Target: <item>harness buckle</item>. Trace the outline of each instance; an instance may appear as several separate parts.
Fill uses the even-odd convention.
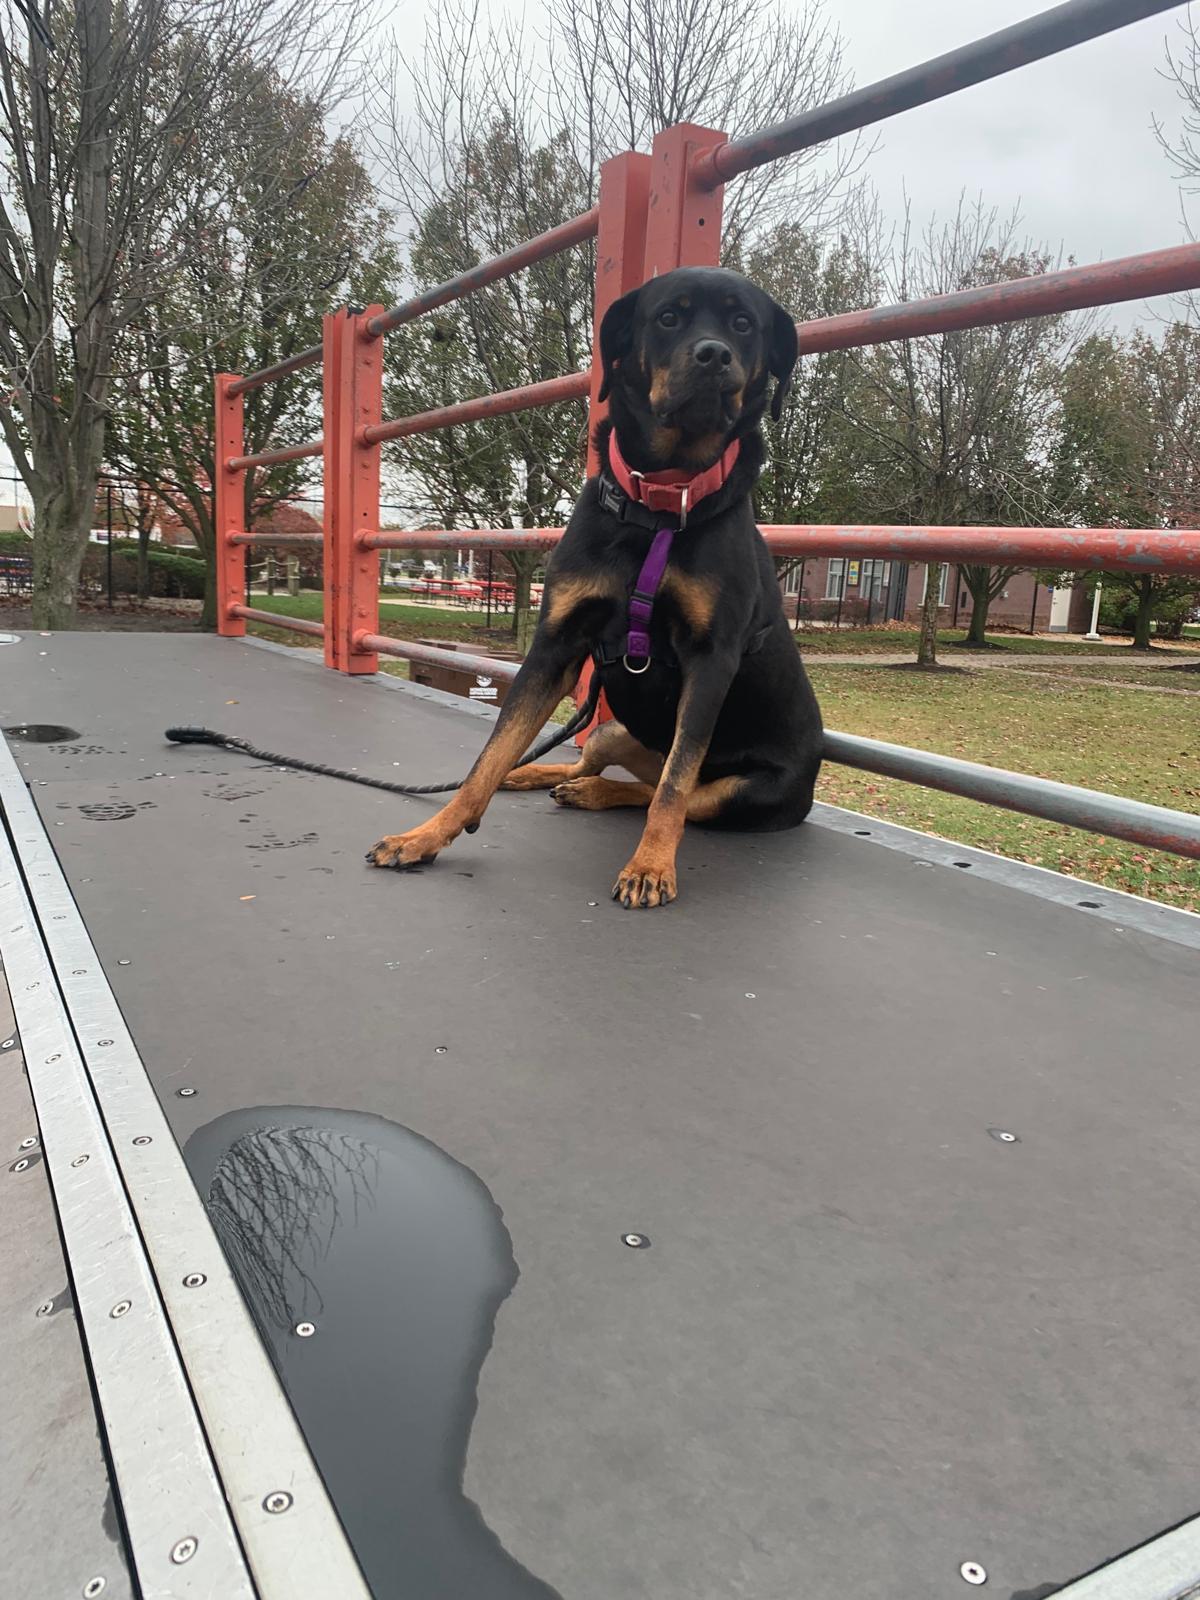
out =
[[[648,671],[652,661],[652,657],[648,655],[642,658],[644,664],[639,667],[635,667],[631,665],[629,652],[627,652],[622,656],[622,661],[626,671],[634,675],[641,675]]]

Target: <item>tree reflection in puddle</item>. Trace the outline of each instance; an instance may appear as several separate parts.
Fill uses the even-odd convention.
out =
[[[504,1551],[462,1486],[479,1373],[492,1341],[495,1316],[518,1280],[512,1243],[499,1208],[479,1178],[436,1146],[401,1125],[360,1113],[285,1107],[231,1112],[194,1133],[185,1153],[216,1230],[374,1593],[417,1600],[454,1595],[489,1600],[554,1600],[555,1592]],[[312,1336],[296,1335],[302,1324],[313,1324]]]

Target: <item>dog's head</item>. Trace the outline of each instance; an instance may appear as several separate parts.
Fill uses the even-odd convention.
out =
[[[653,279],[615,302],[603,317],[599,336],[603,375],[600,399],[610,398],[610,413],[624,456],[643,470],[679,467],[700,471],[715,462],[732,439],[754,430],[766,407],[772,377],[776,382],[770,410],[778,420],[799,350],[793,318],[768,295],[738,273],[722,269],[682,268]]]

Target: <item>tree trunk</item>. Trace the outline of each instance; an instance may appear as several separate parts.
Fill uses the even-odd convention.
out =
[[[986,643],[986,624],[991,601],[985,590],[983,595],[972,595],[973,606],[972,614],[967,634],[967,643],[982,646]]]
[[[33,626],[41,631],[71,628],[75,622],[80,572],[90,530],[94,502],[86,497],[81,504],[73,503],[67,495],[58,492],[34,507],[34,529],[32,611]]]
[[[1152,574],[1144,574],[1138,580],[1138,602],[1134,622],[1133,649],[1151,650],[1151,625],[1153,614],[1154,593],[1153,589],[1154,579]]]
[[[514,632],[516,649],[523,655],[528,651],[536,626],[537,618],[532,609],[530,596],[532,572],[528,567],[516,572],[514,582]]]
[[[542,556],[532,552],[507,552],[507,559],[513,573],[514,597],[512,628],[516,649],[523,654],[527,651],[536,627],[537,617],[531,608],[530,593],[532,576]]]
[[[918,650],[917,665],[922,668],[937,668],[938,604],[942,569],[942,563],[929,563],[927,567],[926,587],[921,614],[921,633]]]
[[[149,563],[150,541],[150,526],[139,522],[138,531],[137,566],[137,594],[139,601],[145,601],[150,595],[150,572]]]
[[[211,500],[204,497],[188,507],[191,513],[190,522],[185,518],[185,525],[190,525],[206,567],[204,596],[200,621],[200,628],[215,632],[218,618],[216,576],[216,545]],[[247,547],[247,560],[251,558],[252,547]]]
[[[205,589],[200,622],[200,627],[205,630],[215,631],[217,626],[217,590],[215,565],[211,560],[206,563],[205,580]]]

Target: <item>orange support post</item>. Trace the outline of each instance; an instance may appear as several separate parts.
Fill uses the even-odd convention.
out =
[[[630,151],[607,160],[601,167],[596,262],[593,351],[588,418],[587,476],[595,476],[600,465],[594,442],[595,429],[608,407],[597,398],[602,378],[599,343],[600,325],[605,312],[617,299],[644,282],[645,240],[651,157]],[[576,703],[581,705],[587,694],[593,670],[590,660],[585,665],[575,691]],[[602,696],[596,718],[575,737],[581,745],[598,721],[611,720],[611,714]]]
[[[594,448],[594,432],[608,409],[598,398],[602,375],[598,332],[605,312],[618,298],[643,283],[651,157],[630,151],[602,163],[599,190],[599,223],[597,236],[593,350],[588,420],[588,477],[599,472],[599,459]]]
[[[723,186],[704,191],[693,178],[698,159],[726,140],[723,133],[683,122],[666,129],[654,138],[652,149],[643,280],[683,266],[715,267],[720,262]]]
[[[327,668],[335,668],[338,663],[340,636],[336,628],[333,589],[337,567],[337,535],[340,531],[339,506],[341,479],[339,472],[339,449],[341,430],[338,426],[337,410],[340,361],[345,314],[344,310],[324,315],[322,325],[323,360],[322,369],[322,417],[323,525],[322,572],[324,639],[324,661]]]
[[[326,665],[354,676],[378,671],[377,653],[356,648],[356,637],[379,633],[379,564],[377,554],[357,544],[357,535],[379,531],[380,445],[363,443],[361,431],[382,421],[382,340],[367,331],[367,321],[385,310],[377,304],[359,313],[345,309],[324,318],[324,468],[325,657]]]
[[[243,403],[241,394],[230,396],[228,387],[238,381],[237,375],[218,374],[215,381],[214,528],[218,634],[230,637],[243,637],[246,630],[245,620],[231,615],[230,606],[244,603],[246,546],[232,544],[229,536],[242,530],[245,522],[245,469],[232,470],[225,464],[231,459],[239,458],[244,454]]]

